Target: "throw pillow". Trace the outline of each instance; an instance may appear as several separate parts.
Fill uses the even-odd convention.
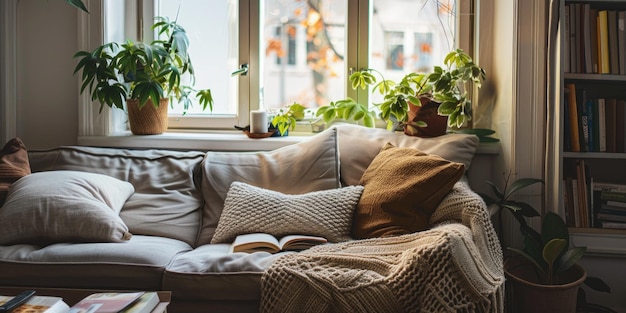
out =
[[[469,168],[479,143],[478,137],[474,135],[460,134],[451,134],[430,138],[425,138],[413,136],[408,136],[401,132],[392,132],[385,129],[364,127],[356,125],[337,125],[339,151],[341,159],[341,175],[342,183],[349,185],[356,185],[369,165],[386,143],[390,143],[397,147],[413,148],[429,154],[437,155],[447,160],[464,164],[467,171]]]
[[[268,233],[277,237],[293,234],[311,235],[325,237],[330,243],[350,240],[350,231],[354,210],[363,190],[363,186],[354,186],[313,192],[297,195],[289,195],[239,182],[233,182],[229,190],[225,201],[224,208],[211,243],[232,242],[237,235],[249,233]]]
[[[18,138],[13,138],[6,143],[0,152],[0,207],[4,202],[8,190],[12,183],[22,177],[31,174],[27,150],[22,141]]]
[[[34,173],[18,180],[10,188],[5,205],[0,210],[0,218],[4,226],[0,228],[0,245],[7,245],[21,243],[30,243],[43,244],[57,242],[121,242],[131,238],[127,227],[118,215],[125,202],[135,190],[130,183],[106,175],[74,171],[52,171]]]
[[[435,155],[430,155],[416,149],[395,147],[388,143],[375,158],[365,172],[359,184],[364,186],[364,190],[356,210],[353,223],[352,234],[356,239],[382,237],[406,234],[425,229],[428,224],[430,216],[444,197],[464,173],[464,164],[452,162]]]
[[[301,194],[314,191],[340,188],[339,169],[339,156],[337,150],[337,138],[335,129],[328,129],[304,141],[271,151],[255,152],[208,152],[202,163],[202,194],[205,201],[203,216],[202,228],[196,246],[210,243],[221,215],[228,190],[234,181],[242,182],[288,194]]]

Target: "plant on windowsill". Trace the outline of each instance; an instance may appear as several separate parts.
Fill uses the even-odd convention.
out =
[[[525,218],[541,216],[530,204],[512,199],[515,194],[521,190],[537,183],[543,183],[541,179],[527,178],[519,179],[509,184],[510,174],[505,181],[504,189],[500,190],[494,183],[487,181],[496,197],[481,194],[487,205],[497,210],[499,221],[499,231],[502,232],[502,214],[505,210],[511,212],[520,225],[520,232],[524,240],[524,249],[508,248],[515,255],[506,257],[505,266],[505,272],[512,285],[515,296],[513,306],[519,308],[521,312],[572,312],[596,305],[586,303],[584,291],[578,287],[583,283],[595,291],[610,292],[610,288],[600,278],[588,277],[586,271],[577,263],[586,251],[586,247],[570,247],[569,231],[566,224],[558,214],[551,212],[544,215],[540,233],[528,225]],[[499,234],[502,245],[502,235]],[[612,312],[608,308],[606,312]]]
[[[284,108],[279,109],[277,113],[273,117],[270,124],[270,129],[274,128],[278,132],[274,133],[280,136],[287,136],[289,130],[293,130],[295,127],[297,121],[304,118],[305,112],[305,108],[303,105],[294,102],[294,103]]]
[[[210,89],[197,90],[182,83],[183,75],[188,75],[193,83],[194,73],[192,63],[188,52],[189,40],[184,29],[174,21],[170,21],[164,17],[157,17],[152,29],[156,29],[158,34],[167,36],[167,40],[155,40],[150,43],[128,41],[124,43],[106,43],[91,51],[79,51],[73,56],[80,59],[73,73],[75,74],[82,70],[81,81],[81,95],[86,89],[90,94],[92,100],[100,101],[100,113],[105,105],[114,108],[124,109],[124,103],[126,102],[131,130],[135,134],[141,135],[161,133],[167,129],[167,116],[168,102],[173,106],[174,99],[183,103],[185,113],[191,105],[194,92],[204,111],[208,106],[212,111],[213,101]]]
[[[448,53],[444,60],[444,66],[435,66],[432,72],[426,73],[410,73],[405,75],[400,82],[385,79],[381,73],[373,69],[364,69],[351,74],[349,78],[353,89],[362,88],[373,85],[373,92],[378,92],[385,98],[382,103],[375,104],[379,110],[381,119],[387,123],[387,129],[392,130],[402,129],[408,135],[415,135],[429,137],[445,134],[447,127],[460,127],[472,118],[471,113],[471,103],[467,93],[472,83],[479,88],[486,75],[482,68],[473,62],[472,58],[460,48]],[[374,125],[375,113],[369,110],[366,105],[359,104],[350,98],[332,103],[328,106],[318,109],[317,116],[322,116],[327,123],[337,118],[358,121],[363,120],[363,124],[370,127]],[[379,83],[373,73],[377,73],[381,79]],[[436,126],[437,121],[442,122],[441,126]]]

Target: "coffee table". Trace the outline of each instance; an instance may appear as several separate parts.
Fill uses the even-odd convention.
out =
[[[90,294],[104,292],[111,292],[138,291],[136,290],[116,290],[82,289],[54,288],[39,288],[1,287],[0,285],[0,295],[13,296],[19,294],[25,290],[35,290],[37,295],[52,296],[61,297],[70,307]],[[171,300],[171,291],[157,291],[160,301],[160,302],[151,313],[165,313],[168,305]]]

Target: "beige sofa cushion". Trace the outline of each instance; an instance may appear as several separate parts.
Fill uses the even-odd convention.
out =
[[[350,186],[342,188],[316,191],[297,195],[289,195],[239,182],[233,182],[226,197],[224,208],[211,243],[219,243],[232,242],[237,235],[252,233],[268,233],[278,238],[293,234],[319,236],[325,238],[330,242],[337,242],[351,240],[350,234],[353,214],[363,190],[363,186]]]
[[[135,189],[130,183],[105,175],[74,171],[51,171],[31,174],[20,179],[11,186],[5,204],[0,210],[0,219],[4,223],[0,230],[0,244],[7,245],[21,243],[88,242],[120,242],[130,239],[131,235],[127,227],[118,215],[123,205]]]
[[[390,143],[397,147],[413,148],[429,154],[434,154],[450,161],[464,164],[466,172],[469,168],[479,142],[478,137],[474,135],[460,134],[447,134],[439,137],[427,138],[408,136],[401,132],[391,132],[387,130],[346,124],[336,126],[338,133],[338,142],[341,161],[341,181],[347,185],[357,185],[363,174],[370,164],[386,143]]]
[[[310,138],[305,141],[268,152],[208,152],[202,166],[203,171],[202,194],[205,200],[202,229],[197,242],[198,246],[210,243],[215,231],[224,206],[225,199],[232,182],[236,181],[245,183],[287,194],[301,194],[313,191],[331,189],[340,187],[339,176],[339,157],[337,151],[337,138],[335,129],[331,128]]]
[[[30,174],[31,172],[27,150],[23,142],[18,138],[14,138],[9,140],[0,151],[0,207],[4,203],[8,190],[12,183],[20,178]]]
[[[129,182],[134,186],[135,192],[124,204],[120,216],[133,234],[159,236],[181,240],[189,244],[193,244],[200,229],[202,200],[199,187],[200,165],[205,153],[199,151],[185,152],[161,150],[138,150],[69,146],[49,150],[29,151],[30,164],[33,172],[56,170],[71,170],[104,174]]]

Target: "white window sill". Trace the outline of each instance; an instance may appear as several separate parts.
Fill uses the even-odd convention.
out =
[[[129,132],[120,133],[107,136],[79,136],[78,141],[78,145],[91,146],[125,148],[139,148],[162,149],[216,151],[253,151],[272,150],[302,141],[313,134],[311,133],[290,133],[289,136],[281,137],[274,137],[259,139],[253,139],[249,138],[242,132],[235,131],[211,132],[177,132],[168,132],[158,135],[150,135],[142,136],[134,135]]]
[[[186,150],[217,151],[269,151],[303,141],[315,134],[308,132],[290,132],[289,136],[281,137],[272,137],[260,139],[253,139],[249,138],[243,133],[238,131],[184,132],[171,131],[160,135],[152,135],[142,136],[134,135],[129,132],[120,133],[107,136],[79,136],[77,145],[90,146],[124,148],[163,149]],[[481,143],[478,147],[476,154],[496,155],[500,153],[500,142],[494,143]]]

